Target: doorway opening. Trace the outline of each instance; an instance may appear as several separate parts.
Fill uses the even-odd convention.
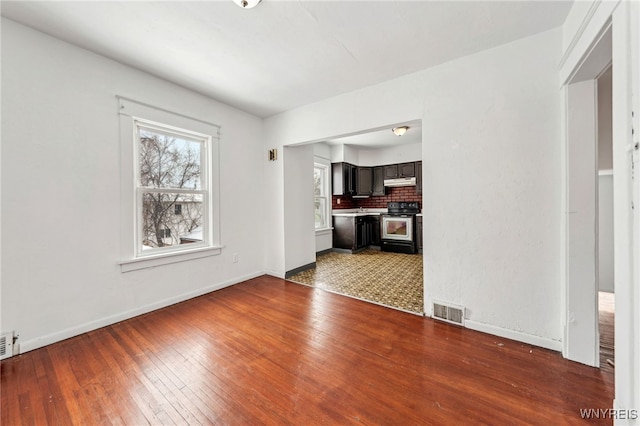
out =
[[[422,219],[420,211],[422,207],[422,188],[417,182],[422,182],[422,132],[420,119],[344,136],[333,137],[313,144],[313,162],[315,168],[328,168],[328,191],[323,187],[321,173],[314,173],[314,190],[316,199],[315,262],[302,270],[296,270],[286,279],[303,284],[418,315],[424,315],[424,286],[422,246]],[[383,223],[390,210],[388,205],[399,202],[413,203],[415,207],[411,217],[411,225],[404,228],[412,249],[404,252],[383,249],[384,238]],[[387,166],[398,165],[398,173],[404,178],[410,176],[414,183],[395,187],[386,185]],[[399,125],[408,126],[404,135],[398,137],[391,129]],[[322,220],[323,203],[328,207],[327,219]]]
[[[602,31],[587,56],[566,85],[567,125],[567,140],[566,163],[567,173],[566,232],[566,308],[564,349],[563,353],[566,358],[596,367],[604,366],[601,361],[601,337],[606,340],[605,347],[613,347],[608,338],[613,335],[613,318],[603,310],[604,323],[600,322],[600,291],[613,294],[613,163],[612,134],[612,38],[611,25]],[[602,360],[611,367],[613,354],[612,350]],[[602,299],[607,309],[613,309],[613,304],[606,303],[607,296],[603,294]]]

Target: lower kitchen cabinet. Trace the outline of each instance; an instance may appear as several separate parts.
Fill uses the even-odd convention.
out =
[[[369,245],[380,246],[381,244],[381,238],[380,217],[376,215],[377,216],[368,216],[369,221],[370,233],[371,238],[370,239]]]
[[[423,217],[421,216],[417,216],[416,219],[416,239],[418,252],[421,253],[423,252]]]
[[[380,246],[380,227],[379,216],[375,215],[368,216],[333,216],[333,248],[344,249],[354,251],[362,249],[372,245]]]

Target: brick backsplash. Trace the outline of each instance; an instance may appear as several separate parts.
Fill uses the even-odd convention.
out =
[[[406,187],[398,187],[386,188],[386,196],[372,196],[368,198],[356,199],[351,198],[351,196],[332,196],[332,209],[338,209],[367,208],[386,208],[389,201],[416,201],[420,203],[420,207],[422,208],[422,194],[416,194],[416,188],[413,186],[408,186]],[[340,199],[340,204],[336,204],[338,199]]]

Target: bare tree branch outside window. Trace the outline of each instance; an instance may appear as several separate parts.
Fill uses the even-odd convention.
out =
[[[139,128],[139,156],[140,186],[146,189],[142,195],[142,243],[144,247],[164,247],[181,243],[181,238],[187,236],[203,224],[203,195],[197,192],[201,190],[201,156],[202,146],[201,142],[169,135],[146,129]],[[175,204],[181,205],[181,215],[175,215]],[[176,190],[193,190],[193,192],[175,191]]]

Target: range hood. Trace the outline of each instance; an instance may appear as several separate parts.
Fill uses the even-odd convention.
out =
[[[391,187],[412,186],[416,186],[416,178],[414,177],[408,177],[404,178],[384,179],[384,186],[387,187]]]

